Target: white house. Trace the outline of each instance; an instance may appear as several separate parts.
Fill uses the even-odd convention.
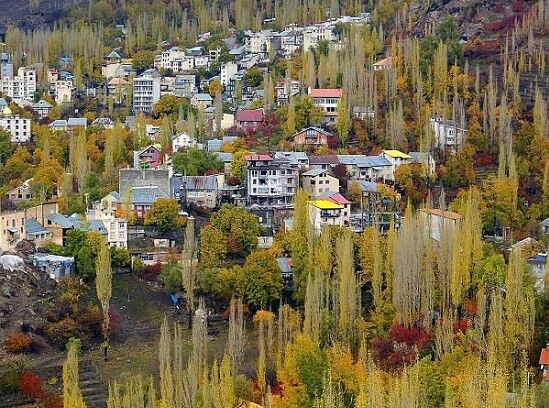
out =
[[[324,89],[309,89],[309,95],[313,100],[314,104],[322,110],[326,122],[330,123],[334,123],[336,119],[337,115],[337,106],[343,95],[343,89]]]
[[[54,85],[54,94],[55,100],[57,104],[70,103],[72,99],[72,93],[74,89],[72,80],[57,80]]]
[[[230,61],[229,62],[222,64],[221,67],[220,77],[220,81],[223,86],[227,86],[230,82],[230,81],[234,80],[238,71],[238,64],[234,62]]]
[[[3,111],[0,117],[0,128],[3,128],[11,134],[11,141],[14,143],[25,143],[30,140],[31,136],[31,120],[26,118],[21,117],[12,115],[12,112],[10,108],[6,106]]]
[[[196,146],[196,140],[186,133],[180,133],[182,134],[177,134],[172,136],[172,152],[176,152],[180,149],[186,149],[191,147]]]
[[[36,70],[24,67],[19,67],[17,76],[3,76],[0,81],[1,91],[4,95],[9,97],[17,101],[25,99],[32,100],[34,95],[33,95],[36,90]]]
[[[333,225],[342,226],[344,225],[343,212],[344,206],[330,200],[324,199],[316,199],[308,202],[309,206],[309,214],[311,222],[315,230],[319,231],[323,225]]]
[[[373,70],[376,71],[386,70],[390,68],[392,63],[392,58],[389,56],[378,61],[373,64]]]
[[[465,128],[458,127],[454,121],[448,120],[438,117],[434,117],[429,119],[435,135],[437,148],[445,148],[456,149],[461,146],[465,138],[467,131]]]

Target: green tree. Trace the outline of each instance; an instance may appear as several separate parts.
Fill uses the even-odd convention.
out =
[[[243,298],[245,302],[259,308],[264,308],[273,300],[278,298],[282,289],[282,279],[280,269],[273,254],[269,251],[265,250],[253,251],[247,258],[243,266],[236,265],[230,268],[220,270],[215,287],[217,293],[228,299],[232,297]]]
[[[146,214],[144,221],[145,225],[153,225],[159,228],[161,232],[174,231],[182,226],[183,222],[181,216],[179,215],[180,209],[179,203],[175,199],[165,198],[158,198],[153,204],[150,209]]]
[[[170,94],[166,94],[161,96],[159,100],[154,104],[152,114],[153,118],[161,118],[165,116],[170,116],[174,119],[178,116],[180,109],[187,105],[188,107],[188,100],[180,98]]]
[[[110,252],[106,238],[102,238],[102,240],[97,257],[96,268],[96,280],[95,278],[97,296],[101,304],[103,314],[102,329],[105,343],[104,346],[104,351],[105,359],[107,358],[107,354],[109,338],[109,322],[110,318],[109,314],[110,306],[110,299],[112,295],[112,272]]]
[[[243,78],[247,86],[254,87],[259,87],[261,84],[263,80],[263,75],[261,71],[258,67],[254,66],[246,71],[244,74]]]
[[[155,58],[154,52],[146,50],[140,50],[132,55],[132,67],[138,72],[136,73],[140,73],[152,67],[154,62],[154,56]]]
[[[76,339],[71,339],[67,345],[67,357],[63,365],[63,370],[62,374],[63,378],[63,404],[65,407],[78,408],[84,408],[86,407],[80,390],[78,376],[79,372],[78,365],[78,356],[80,345],[80,341]]]
[[[175,153],[172,157],[172,163],[175,172],[190,176],[213,174],[223,171],[224,166],[223,164],[214,153],[197,148],[190,148],[188,151]]]
[[[222,232],[211,225],[207,225],[200,230],[200,265],[202,269],[207,269],[216,268],[219,266],[219,262],[226,256],[227,250],[227,245]]]
[[[0,129],[0,163],[2,164],[6,163],[6,160],[12,155],[15,150],[15,145],[11,141],[11,134],[7,131],[1,128]]]
[[[349,115],[347,109],[346,97],[342,97],[339,102],[337,106],[337,110],[336,127],[339,138],[342,144],[345,145],[348,137],[349,129]]]
[[[227,250],[229,254],[246,255],[256,248],[258,243],[258,236],[260,232],[260,226],[257,217],[244,208],[228,204],[224,204],[211,218],[210,222],[212,226],[222,233],[227,244]]]

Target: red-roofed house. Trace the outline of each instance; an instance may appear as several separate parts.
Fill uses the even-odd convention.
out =
[[[549,344],[547,344],[547,347],[542,349],[541,352],[539,361],[540,367],[543,373],[543,377],[545,381],[549,381]]]
[[[256,129],[264,120],[264,113],[262,109],[244,109],[236,112],[235,117],[235,124],[237,127],[247,131],[252,131]]]
[[[326,122],[334,123],[337,115],[337,106],[339,102],[343,95],[343,89],[335,89],[321,88],[319,89],[309,89],[309,95],[313,100],[314,104],[320,108],[323,112]]]
[[[390,56],[380,60],[373,64],[373,67],[374,71],[384,70],[389,68],[391,67],[392,59]]]
[[[320,128],[312,126],[301,130],[293,135],[293,142],[295,146],[308,146],[317,147],[322,146],[331,147],[334,143],[335,135]]]
[[[344,207],[342,212],[343,222],[344,226],[349,226],[351,207],[351,202],[345,198],[342,194],[336,192],[334,193],[327,193],[322,197]]]

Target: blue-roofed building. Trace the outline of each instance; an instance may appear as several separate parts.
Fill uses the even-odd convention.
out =
[[[147,212],[152,206],[157,199],[162,198],[169,198],[169,196],[162,191],[158,186],[136,186],[132,187],[131,194],[132,204],[134,213],[138,219],[144,219]]]
[[[345,165],[347,173],[350,179],[361,180],[379,181],[394,180],[394,167],[392,163],[383,156],[350,155],[349,155],[338,155],[338,159],[341,164]]]
[[[540,226],[541,224],[542,232],[545,234],[549,234],[549,218],[544,219],[546,220],[541,221]]]
[[[295,167],[301,170],[307,169],[309,166],[309,158],[305,152],[295,151],[284,152],[280,151],[281,152],[275,152],[274,159],[284,159],[289,161],[290,166]]]
[[[187,205],[195,205],[202,208],[211,209],[215,208],[219,203],[220,193],[224,183],[224,175],[197,176],[175,176],[171,178],[172,192],[173,196],[179,199]]]
[[[37,253],[33,255],[33,264],[35,268],[48,274],[50,278],[57,280],[63,277],[74,275],[75,271],[75,261],[74,257],[66,257],[42,253]]]
[[[46,241],[50,241],[52,237],[52,233],[43,226],[34,218],[27,218],[25,221],[25,225],[26,239],[34,243],[36,247],[42,247]]]
[[[527,262],[530,266],[533,274],[536,280],[535,286],[537,290],[541,292],[541,291],[545,290],[544,283],[544,278],[546,273],[547,263],[547,253],[538,253],[538,254],[527,259]]]

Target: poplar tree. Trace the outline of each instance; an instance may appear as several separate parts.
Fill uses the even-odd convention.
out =
[[[80,345],[80,341],[76,339],[71,339],[67,344],[67,356],[63,366],[63,404],[65,407],[78,408],[84,408],[86,407],[80,390],[78,377],[79,373],[78,357]]]
[[[345,145],[347,141],[348,137],[349,129],[349,116],[347,106],[346,98],[347,97],[343,96],[338,103],[337,110],[336,127],[339,138],[342,144]]]
[[[101,304],[103,313],[102,328],[104,339],[104,351],[105,359],[107,358],[107,354],[109,339],[109,328],[110,318],[109,314],[110,306],[110,299],[112,295],[112,271],[109,246],[107,240],[103,238],[98,252],[96,264],[96,280],[95,278],[97,296]]]
[[[195,242],[194,221],[194,217],[189,217],[187,220],[187,224],[186,228],[181,261],[182,266],[181,270],[183,287],[185,291],[185,297],[188,315],[188,326],[191,327],[194,308],[194,293],[197,281],[196,270],[194,261],[196,248]]]
[[[236,299],[232,298],[230,305],[228,337],[228,354],[231,364],[231,370],[234,375],[237,375],[243,363],[245,334],[245,323],[243,313],[243,308],[242,299]]]

